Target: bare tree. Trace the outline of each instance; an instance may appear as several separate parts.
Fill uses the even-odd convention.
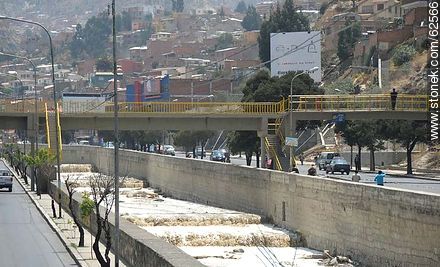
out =
[[[89,185],[91,189],[91,196],[94,203],[96,217],[96,221],[97,229],[93,246],[93,250],[101,266],[106,267],[110,267],[110,260],[109,254],[112,244],[111,233],[110,228],[109,217],[112,207],[114,203],[114,178],[100,174],[95,174],[89,178]],[[102,234],[104,234],[105,242],[105,251],[103,256],[100,250],[99,244]],[[101,215],[100,206],[102,205],[104,208],[104,214]]]
[[[78,218],[77,210],[74,208],[73,203],[73,196],[75,193],[78,186],[78,178],[72,180],[71,181],[70,176],[67,176],[65,183],[68,192],[69,198],[69,209],[74,222],[78,228],[79,234],[80,232],[80,237],[78,246],[80,247],[84,247],[84,230]]]

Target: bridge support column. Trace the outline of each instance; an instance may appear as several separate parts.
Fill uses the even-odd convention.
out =
[[[262,118],[261,120],[260,129],[261,130],[257,131],[257,134],[260,139],[260,153],[261,159],[260,164],[261,168],[267,168],[266,156],[267,154],[265,143],[265,138],[267,137],[268,133],[268,119],[266,118]]]
[[[266,133],[258,131],[258,136],[260,139],[260,150],[261,160],[260,164],[261,168],[266,168],[267,166],[266,158],[266,154],[265,139],[267,136],[267,131]]]
[[[294,120],[293,115],[291,112],[289,115],[289,124],[286,124],[285,129],[288,131],[285,131],[289,134],[285,136],[292,137],[296,137],[296,130],[297,120]],[[295,147],[291,146],[289,146],[289,156],[288,154],[289,162],[289,172],[291,172],[292,171],[294,166],[296,166],[295,159],[295,153],[294,151]]]

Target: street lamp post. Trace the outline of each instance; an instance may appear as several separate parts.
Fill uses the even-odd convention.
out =
[[[0,20],[9,20],[19,22],[26,23],[38,26],[42,28],[46,33],[48,37],[49,41],[52,73],[53,96],[55,115],[55,119],[59,118],[58,117],[57,101],[57,97],[55,81],[54,56],[52,40],[51,36],[48,30],[41,24],[33,21],[10,17],[0,15]],[[56,134],[55,132],[56,140],[56,150],[57,172],[58,187],[59,207],[59,218],[61,218],[62,211],[61,200],[61,185],[60,164],[59,141],[59,133],[60,131],[58,123],[55,123],[56,127]]]
[[[37,84],[36,66],[29,58],[22,56],[1,52],[0,51],[0,55],[6,56],[13,57],[24,60],[28,62],[32,65],[34,76],[34,95],[35,101],[34,120],[35,126],[34,124],[35,130],[34,137],[35,151],[39,150],[38,149],[38,140],[39,140],[38,136],[39,132],[38,111],[38,109]],[[31,191],[34,191],[35,183],[35,179],[32,175],[31,184]]]
[[[293,81],[298,77],[306,73],[311,73],[319,69],[318,67],[314,67],[306,71],[301,71],[303,72],[297,74],[291,79],[290,90],[289,102],[290,110],[290,137],[293,137],[295,130],[293,124]],[[293,146],[290,146],[290,150],[289,171],[293,171],[294,150]]]

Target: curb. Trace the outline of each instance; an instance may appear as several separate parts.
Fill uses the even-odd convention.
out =
[[[398,174],[391,172],[394,170],[386,170],[385,168],[384,172],[389,175],[392,176],[400,177],[401,178],[405,178],[420,179],[425,180],[440,181],[440,178],[424,177],[416,175],[400,174],[396,173]],[[375,171],[361,170],[360,173],[368,173],[372,174],[376,173]],[[392,171],[389,173],[387,173],[387,171]]]
[[[61,230],[58,227],[52,220],[44,211],[44,210],[35,198],[31,195],[22,182],[18,177],[18,175],[13,171],[9,165],[10,164],[6,164],[7,166],[13,174],[15,179],[26,193],[29,197],[34,205],[35,205],[37,209],[49,226],[55,233],[62,243],[70,255],[78,266],[84,267],[88,267],[88,266],[85,261],[81,256],[76,250],[72,250],[70,246],[68,245],[64,239],[61,234]]]

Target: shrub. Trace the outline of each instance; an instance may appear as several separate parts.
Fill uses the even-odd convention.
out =
[[[410,61],[416,53],[416,51],[414,47],[410,45],[400,45],[395,48],[392,58],[394,65],[399,66],[403,65],[405,63]]]

